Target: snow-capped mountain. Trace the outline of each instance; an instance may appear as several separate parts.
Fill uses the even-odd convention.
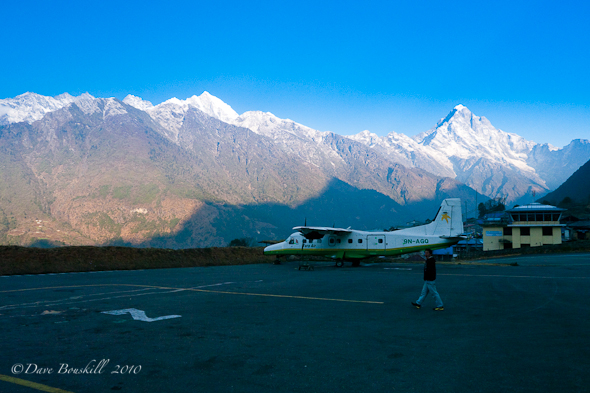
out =
[[[392,132],[385,136],[381,137],[367,130],[358,134],[349,136],[348,138],[364,144],[395,162],[397,162],[408,167],[416,167],[421,168],[439,176],[455,178],[456,174],[452,168],[452,164],[446,155],[441,155],[435,150],[427,146],[424,146],[415,140],[403,134]]]
[[[412,137],[392,132],[383,138],[366,130],[356,135],[342,137],[334,133],[315,130],[288,119],[281,119],[268,112],[250,111],[239,115],[228,104],[205,91],[201,96],[193,96],[184,100],[173,98],[155,106],[139,97],[128,95],[122,102],[145,112],[161,127],[165,136],[176,144],[180,144],[179,135],[187,118],[187,113],[195,109],[222,122],[247,129],[271,140],[286,153],[297,156],[312,165],[323,168],[327,172],[340,178],[353,177],[345,151],[353,151],[347,144],[356,143],[369,147],[373,152],[386,161],[424,170],[438,176],[455,178],[489,197],[507,196],[508,201],[513,201],[529,193],[541,194],[560,185],[590,157],[590,143],[586,140],[576,140],[561,149],[527,140],[513,133],[508,133],[496,128],[484,117],[477,116],[463,105],[457,105],[446,117],[441,119],[432,129]],[[46,114],[75,103],[85,113],[97,112],[96,99],[87,93],[76,98],[66,93],[56,97],[46,97],[31,92],[11,99],[0,100],[0,125],[24,121],[29,123],[41,119]],[[126,110],[117,99],[107,98],[103,107],[104,115],[122,113]],[[344,170],[349,172],[348,176],[341,175]]]
[[[348,137],[360,142],[408,166],[421,168],[440,176],[449,176],[462,182],[490,197],[501,197],[506,196],[508,201],[514,201],[526,194],[533,193],[540,194],[560,184],[565,180],[590,157],[590,149],[583,143],[575,143],[575,147],[569,147],[558,149],[547,144],[543,145],[527,140],[513,133],[508,133],[495,128],[487,118],[477,116],[463,105],[457,105],[447,116],[439,121],[435,127],[412,138],[393,132],[383,138],[365,131]],[[577,152],[564,159],[565,152],[573,150]]]
[[[19,122],[26,122],[30,123],[40,119],[46,114],[68,105],[76,100],[76,98],[67,93],[54,97],[43,96],[35,93],[28,92],[14,98],[0,99],[0,125]]]
[[[22,122],[31,123],[40,120],[47,114],[69,106],[74,104],[83,112],[88,115],[98,112],[102,112],[105,117],[119,114],[126,113],[126,109],[121,105],[120,101],[114,98],[96,98],[87,93],[82,94],[76,97],[66,93],[53,97],[44,96],[34,93],[25,93],[14,98],[0,100],[0,125]],[[104,103],[103,107],[98,103]]]
[[[548,144],[538,144],[533,147],[527,158],[527,164],[534,168],[541,178],[545,179],[547,186],[551,189],[556,189],[561,185],[575,172],[583,165],[583,159],[590,160],[590,140],[576,139],[561,149],[556,148]]]
[[[185,100],[173,98],[155,106],[149,102],[129,94],[123,101],[127,104],[146,112],[159,124],[166,130],[166,135],[173,141],[178,143],[179,134],[190,108],[198,109],[207,115],[229,124],[249,129],[255,133],[269,138],[286,152],[298,156],[314,166],[335,165],[334,161],[342,161],[337,153],[330,149],[321,146],[321,142],[330,133],[317,131],[288,119],[281,119],[268,112],[252,111],[239,115],[226,103],[205,91],[201,96],[193,96]]]
[[[269,112],[253,111],[248,111],[236,118],[232,123],[237,126],[247,128],[260,135],[267,137],[271,139],[286,152],[298,156],[310,164],[321,167],[326,167],[330,170],[336,166],[344,163],[343,159],[333,148],[326,145],[326,141],[332,137],[333,133],[327,131],[323,132],[312,129],[288,119],[281,119]]]
[[[168,136],[176,142],[186,114],[189,108],[195,108],[210,116],[229,124],[233,124],[238,115],[231,107],[218,98],[204,91],[199,97],[195,95],[185,100],[173,98],[155,106],[150,101],[145,101],[138,97],[129,94],[122,102],[146,112],[165,129],[169,132]]]

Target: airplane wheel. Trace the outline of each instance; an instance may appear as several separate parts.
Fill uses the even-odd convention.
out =
[[[335,266],[338,267],[343,267],[344,265],[344,261],[340,260],[338,261],[337,261]]]

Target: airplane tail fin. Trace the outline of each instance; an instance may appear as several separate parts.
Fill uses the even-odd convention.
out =
[[[461,200],[458,198],[450,198],[442,201],[441,205],[434,221],[427,225],[426,229],[429,235],[436,235],[452,237],[458,236],[464,232],[463,226],[461,204]]]

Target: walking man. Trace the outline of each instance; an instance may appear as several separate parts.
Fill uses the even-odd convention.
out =
[[[436,277],[436,269],[435,260],[432,254],[432,249],[426,249],[425,254],[426,260],[424,266],[424,283],[421,294],[419,298],[416,302],[412,302],[412,305],[419,309],[428,294],[431,293],[435,300],[435,311],[444,311],[443,303],[437,291],[435,283]]]

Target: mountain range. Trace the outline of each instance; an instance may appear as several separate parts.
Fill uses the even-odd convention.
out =
[[[130,95],[122,101],[112,98],[96,98],[86,94],[76,97],[66,94],[49,98],[31,92],[0,102],[0,243],[25,244],[40,240],[62,244],[122,244],[165,247],[195,247],[227,244],[233,238],[277,239],[286,236],[293,225],[331,223],[363,229],[385,228],[433,216],[441,198],[462,197],[467,211],[475,211],[477,201],[505,196],[511,202],[541,194],[561,184],[590,157],[590,145],[587,140],[575,140],[561,150],[546,144],[538,144],[494,128],[486,118],[476,116],[460,104],[430,130],[412,138],[393,132],[383,138],[366,131],[351,136],[319,131],[269,113],[254,111],[238,115],[230,106],[207,92],[184,100],[174,98],[157,105]]]
[[[387,159],[410,168],[420,168],[438,176],[454,178],[491,198],[505,197],[508,202],[518,201],[530,194],[543,194],[559,186],[590,157],[590,141],[577,139],[562,149],[546,144],[541,144],[526,140],[515,134],[496,129],[486,117],[478,117],[462,105],[458,105],[432,129],[412,137],[392,132],[382,138],[368,131],[345,137],[366,145]],[[147,112],[174,135],[179,126],[178,122],[189,107],[194,107],[224,122],[247,128],[257,133],[271,138],[287,152],[298,154],[311,163],[315,159],[321,168],[329,162],[321,159],[331,155],[336,158],[331,148],[322,142],[322,137],[333,133],[317,131],[292,121],[278,118],[270,113],[252,111],[239,115],[221,100],[206,92],[199,96],[195,96],[183,101],[174,98],[157,106],[130,95],[123,101]]]

